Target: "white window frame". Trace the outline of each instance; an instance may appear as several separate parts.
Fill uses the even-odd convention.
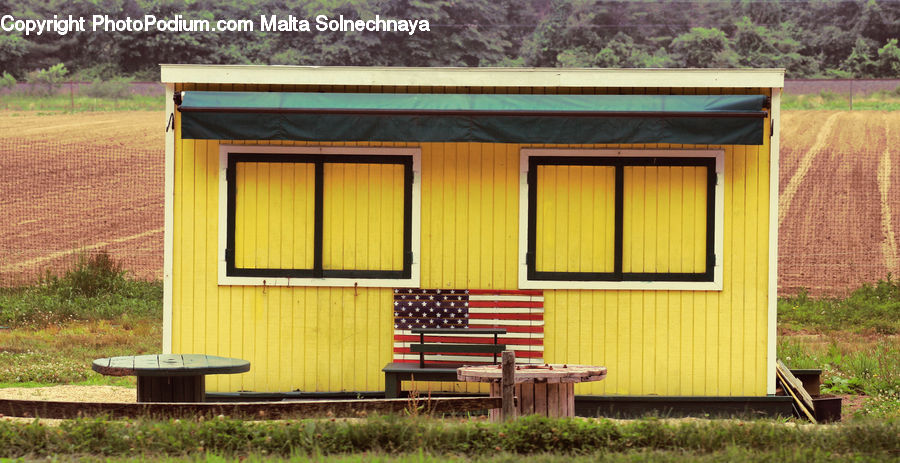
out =
[[[421,150],[417,148],[331,147],[307,146],[286,146],[221,144],[219,148],[218,187],[218,245],[217,249],[218,285],[272,286],[365,287],[418,287],[420,283],[421,237]],[[228,276],[226,263],[228,188],[227,167],[230,154],[247,154],[248,153],[297,155],[295,154],[311,154],[331,156],[352,155],[376,155],[411,156],[413,161],[411,244],[412,260],[410,278],[390,279],[346,278],[301,278]]]
[[[577,149],[523,148],[520,152],[519,243],[519,260],[518,283],[520,289],[587,289],[610,290],[674,290],[719,291],[723,290],[724,207],[724,190],[725,174],[723,149],[697,150],[663,149]],[[578,281],[556,280],[528,280],[528,268],[527,264],[529,196],[528,174],[529,160],[531,156],[602,157],[694,157],[715,158],[717,181],[715,188],[715,199],[714,252],[716,257],[713,272],[713,281],[700,282],[664,281]]]

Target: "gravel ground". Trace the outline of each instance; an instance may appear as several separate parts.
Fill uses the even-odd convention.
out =
[[[35,400],[79,402],[119,402],[123,403],[136,402],[136,389],[118,386],[86,386],[62,385],[60,386],[29,388],[0,388],[0,399]]]

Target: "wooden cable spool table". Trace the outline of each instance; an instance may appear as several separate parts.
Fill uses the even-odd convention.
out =
[[[515,388],[515,395],[518,399],[516,409],[518,415],[539,414],[551,417],[567,417],[574,416],[574,384],[581,382],[600,381],[606,377],[607,369],[601,366],[573,365],[517,365],[514,376]],[[471,382],[490,382],[490,397],[501,397],[501,383],[502,372],[500,364],[462,367],[457,370],[458,381]],[[499,420],[499,410],[491,410],[490,415],[493,421]]]
[[[250,363],[246,360],[197,354],[159,354],[103,358],[92,361],[92,369],[101,374],[113,376],[137,376],[137,402],[205,402],[205,375],[242,373],[250,370]]]

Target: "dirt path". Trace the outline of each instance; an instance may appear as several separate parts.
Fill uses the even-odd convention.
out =
[[[888,120],[887,114],[884,114],[884,120],[885,138],[886,142],[879,165],[877,175],[878,186],[881,197],[881,225],[884,236],[882,243],[882,252],[884,256],[886,268],[890,271],[898,271],[898,247],[897,238],[894,232],[893,225],[891,206],[889,199],[889,193],[891,189],[891,176],[892,166],[891,153],[892,149],[896,149],[897,145],[892,144],[891,129],[891,125]]]
[[[812,165],[814,158],[827,146],[832,133],[835,122],[841,113],[834,113],[827,119],[822,127],[818,131],[814,143],[805,153],[799,163],[799,166],[793,174],[784,190],[779,197],[779,227],[783,223],[794,197],[801,185]]]

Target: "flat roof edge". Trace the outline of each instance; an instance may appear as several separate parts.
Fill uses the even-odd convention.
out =
[[[161,68],[161,82],[168,83],[295,85],[456,87],[627,87],[704,88],[783,88],[785,69],[582,69],[560,68],[439,68],[278,66],[163,64]]]

